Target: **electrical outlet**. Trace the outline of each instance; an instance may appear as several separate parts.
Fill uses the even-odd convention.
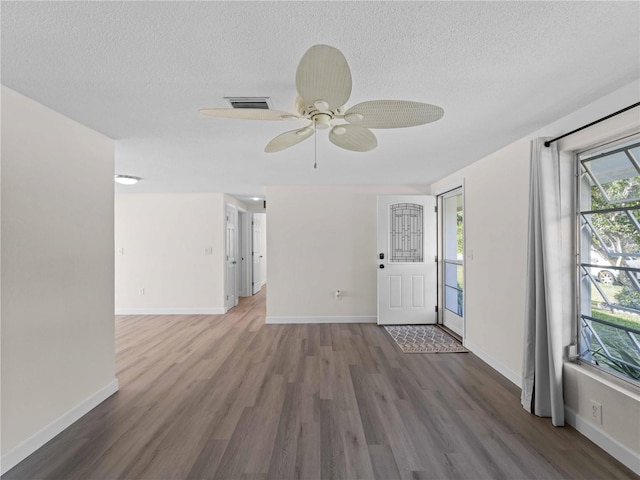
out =
[[[591,419],[595,422],[599,424],[602,424],[602,405],[594,401],[590,401],[591,413]]]

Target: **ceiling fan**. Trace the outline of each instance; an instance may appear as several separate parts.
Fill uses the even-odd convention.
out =
[[[293,146],[312,136],[317,129],[331,129],[328,136],[330,141],[337,146],[351,151],[364,152],[374,149],[377,145],[377,139],[370,129],[381,128],[402,128],[425,124],[439,120],[444,114],[444,110],[438,106],[413,101],[383,100],[366,101],[353,106],[346,110],[344,106],[350,97],[352,86],[352,78],[348,64],[343,54],[337,48],[320,44],[311,47],[303,56],[298,65],[296,75],[296,87],[298,94],[296,101],[296,113],[275,110],[246,108],[239,109],[227,108],[207,108],[199,110],[202,115],[216,117],[242,119],[279,121],[288,120],[310,120],[307,126],[280,134],[268,143],[265,148],[266,153],[277,152]],[[342,120],[347,123],[338,123]]]

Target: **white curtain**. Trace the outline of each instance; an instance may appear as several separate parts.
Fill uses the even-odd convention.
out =
[[[563,380],[562,376],[563,354],[568,328],[572,321],[571,312],[574,299],[573,279],[575,275],[571,267],[572,243],[573,192],[575,183],[572,158],[560,160],[556,143],[545,148],[543,138],[532,141],[529,214],[529,231],[527,277],[527,295],[525,321],[522,404],[526,410],[539,416],[551,417],[554,426],[564,426]]]

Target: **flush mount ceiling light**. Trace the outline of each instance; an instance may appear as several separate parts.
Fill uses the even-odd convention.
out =
[[[140,177],[138,177],[127,175],[115,175],[114,178],[115,182],[116,182],[123,185],[132,185],[137,183],[140,179]]]
[[[370,151],[377,146],[377,140],[371,129],[405,128],[435,122],[444,116],[444,110],[439,106],[412,101],[386,100],[364,101],[345,110],[345,105],[350,97],[352,88],[352,79],[349,66],[343,54],[336,48],[326,45],[314,45],[304,54],[298,65],[296,75],[296,87],[298,94],[296,105],[297,113],[253,107],[237,109],[229,108],[208,108],[199,110],[202,115],[223,118],[279,121],[288,120],[300,120],[310,122],[307,126],[286,132],[274,138],[265,148],[266,153],[277,152],[293,146],[314,135],[317,130],[327,129],[329,141],[341,148],[358,152]]]

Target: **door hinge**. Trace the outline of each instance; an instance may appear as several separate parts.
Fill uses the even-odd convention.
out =
[[[436,206],[434,206],[434,212],[437,213],[438,211],[438,207]]]
[[[436,304],[435,309],[436,314],[438,311],[438,307]]]
[[[435,261],[437,264],[438,260],[438,256],[435,256]]]

